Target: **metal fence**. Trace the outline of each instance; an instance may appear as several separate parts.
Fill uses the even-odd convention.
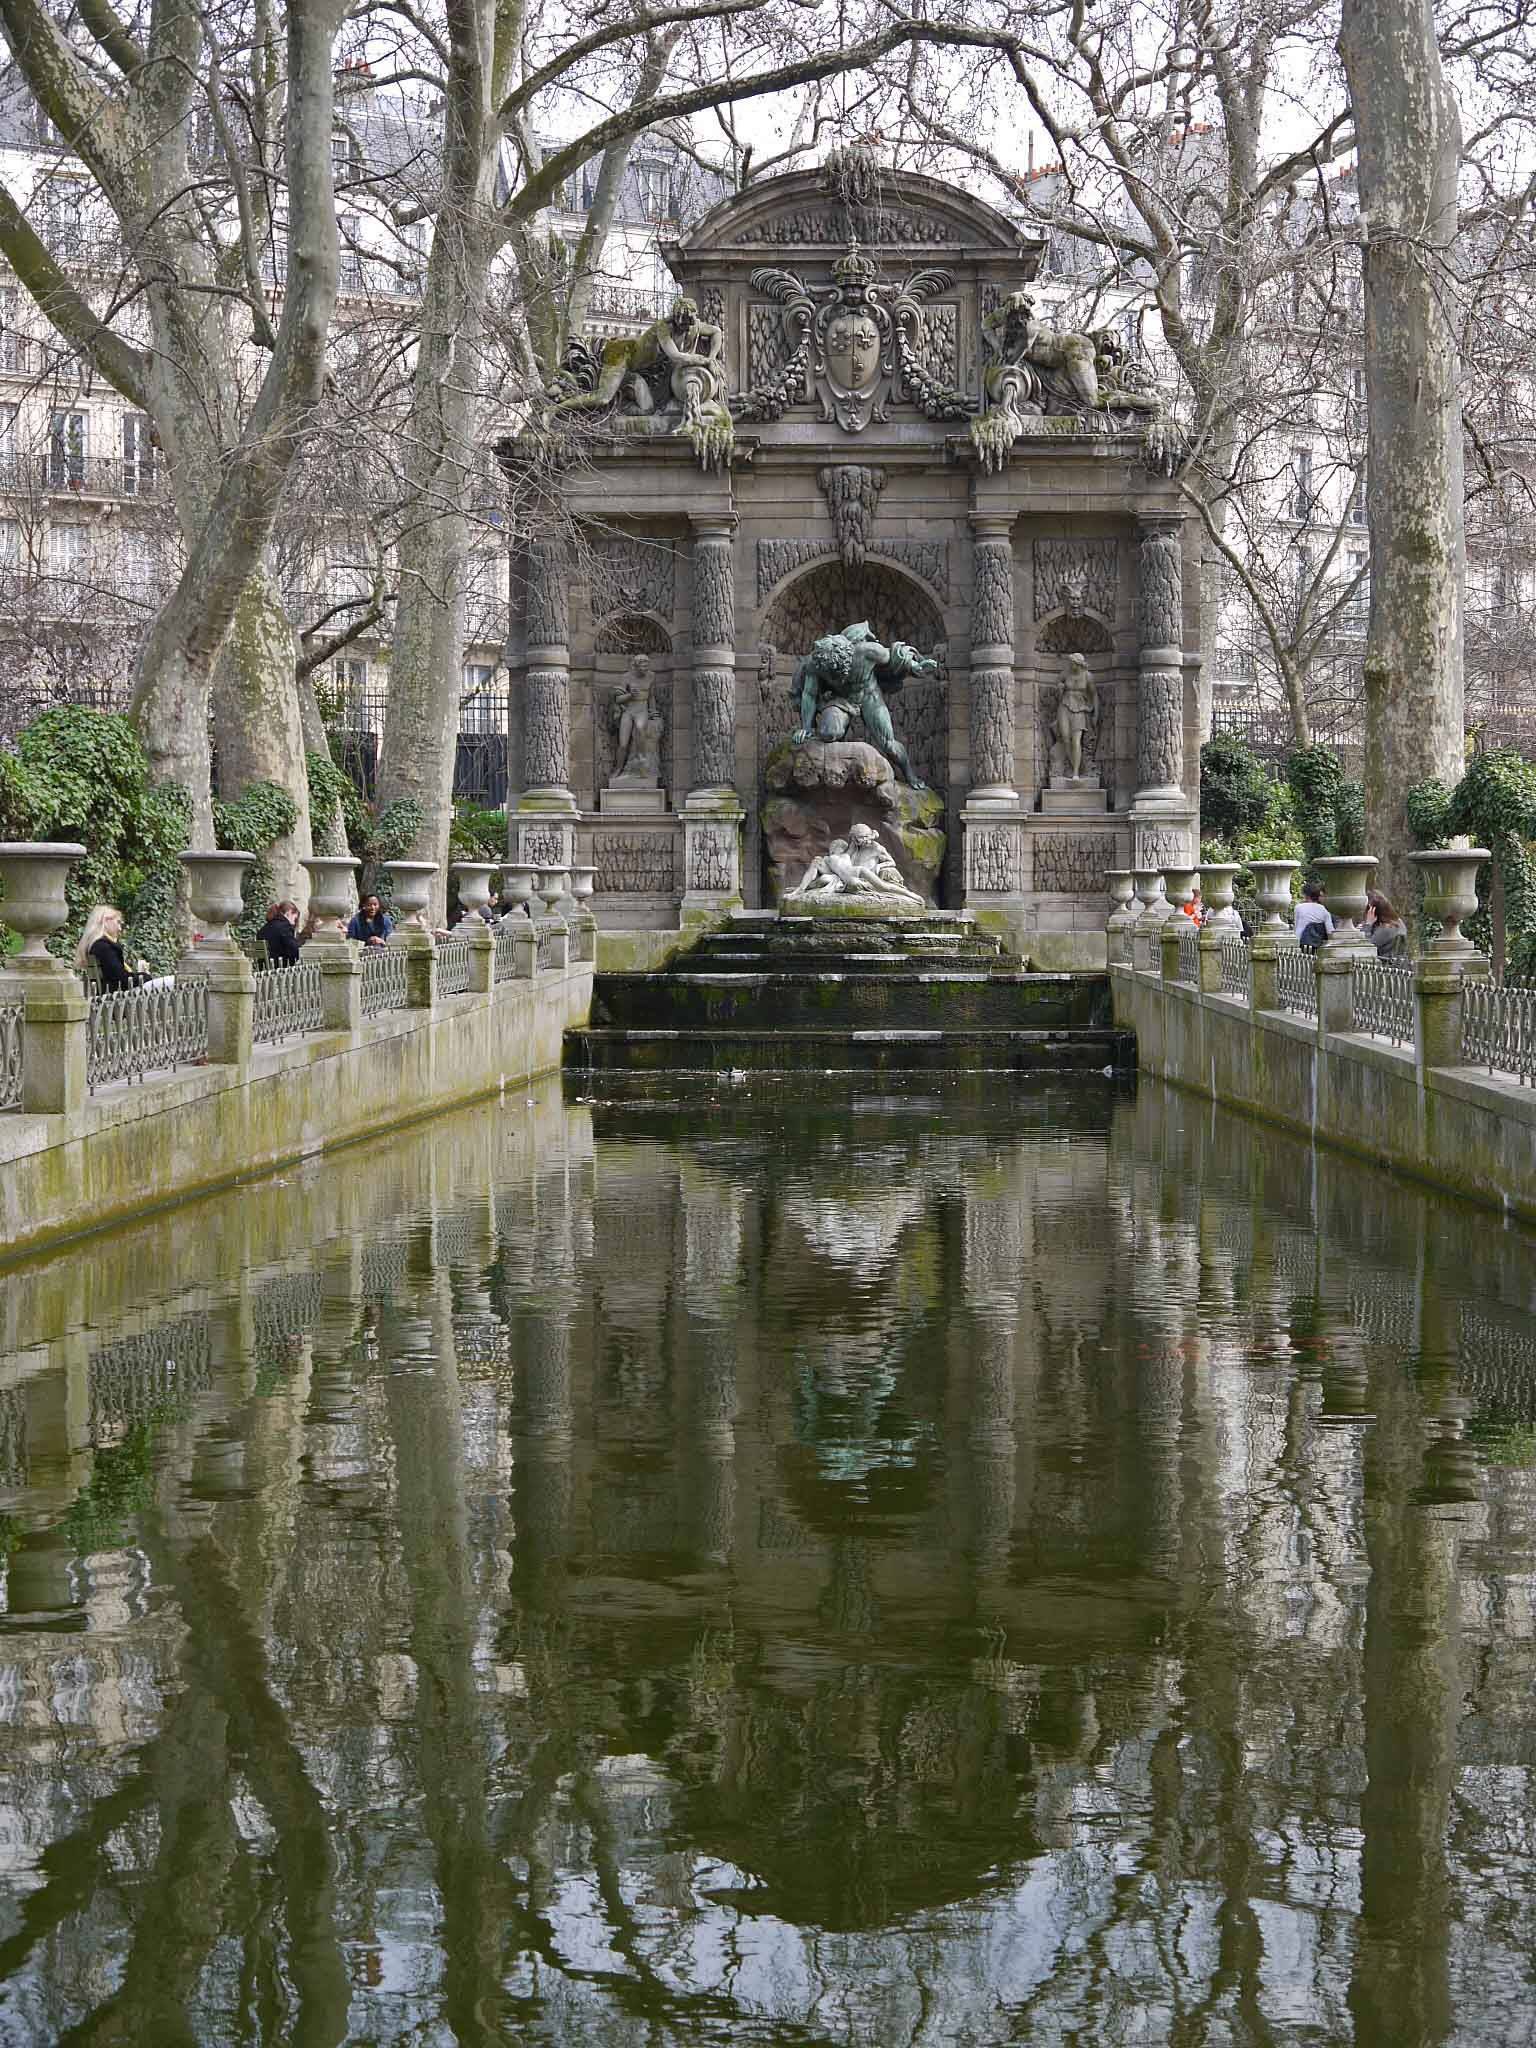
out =
[[[148,1073],[206,1061],[208,1047],[207,984],[199,979],[176,983],[166,982],[100,996],[90,1003],[87,1046],[87,1083],[91,1091],[118,1081],[138,1082]]]
[[[494,981],[500,982],[514,978],[516,972],[514,942],[516,927],[504,921],[496,930],[494,936]]]
[[[408,1000],[406,956],[403,948],[384,945],[365,948],[362,957],[361,990],[361,1012],[366,1017],[406,1007]]]
[[[1510,1076],[1527,1085],[1536,1086],[1536,989],[1464,981],[1462,985],[1462,1055],[1465,1063],[1484,1066],[1492,1073]]]
[[[1277,950],[1275,980],[1277,1001],[1280,1008],[1316,1018],[1317,1010],[1316,969],[1314,954],[1297,947],[1283,946]]]
[[[273,964],[256,972],[255,980],[252,1038],[254,1044],[268,1044],[323,1029],[323,993],[320,963],[302,961],[286,965]]]
[[[1198,987],[1200,978],[1199,969],[1199,931],[1197,927],[1189,926],[1179,930],[1178,945],[1177,979],[1182,983]]]
[[[443,995],[463,993],[469,991],[471,980],[471,948],[467,939],[450,938],[439,943],[437,954],[437,991]]]
[[[1352,977],[1352,1030],[1384,1038],[1395,1044],[1410,1044],[1414,1042],[1415,1024],[1412,967],[1406,962],[1356,960]]]
[[[1234,934],[1222,936],[1219,949],[1220,975],[1220,992],[1250,1000],[1251,988],[1251,963],[1248,947],[1242,938]]]
[[[20,1005],[8,1004],[0,1007],[0,1110],[18,1107],[22,1099],[22,1049],[23,1011]]]

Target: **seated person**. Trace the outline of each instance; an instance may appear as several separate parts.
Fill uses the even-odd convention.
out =
[[[74,966],[83,975],[94,967],[104,993],[111,994],[146,985],[153,977],[148,964],[141,959],[130,962],[123,947],[124,919],[120,910],[111,905],[96,905],[91,912],[74,953]]]
[[[1408,951],[1408,936],[1406,924],[1387,898],[1380,891],[1368,891],[1367,906],[1362,928],[1374,947],[1378,958],[1404,959]]]
[[[1334,921],[1324,905],[1322,887],[1313,881],[1304,886],[1302,897],[1295,910],[1295,932],[1299,943],[1304,950],[1316,951],[1334,930]]]
[[[394,928],[393,920],[384,909],[377,893],[371,892],[362,898],[357,912],[348,924],[346,930],[347,938],[375,946],[384,944],[390,936]]]
[[[284,901],[269,906],[266,919],[257,936],[266,947],[270,964],[292,965],[298,962],[300,949],[310,933],[298,931],[299,907],[291,901]]]

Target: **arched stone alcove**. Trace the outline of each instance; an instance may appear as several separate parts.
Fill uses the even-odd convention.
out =
[[[913,579],[889,565],[871,559],[853,570],[834,559],[803,571],[771,597],[760,618],[759,645],[775,650],[771,671],[765,655],[760,668],[759,741],[759,787],[768,754],[791,734],[799,720],[789,689],[795,664],[820,635],[837,631],[865,619],[882,642],[901,639],[926,654],[940,653],[941,672],[935,679],[909,680],[891,700],[892,723],[910,754],[916,775],[938,790],[947,783],[947,686],[943,671],[944,621],[936,603]],[[850,736],[865,737],[861,723]]]

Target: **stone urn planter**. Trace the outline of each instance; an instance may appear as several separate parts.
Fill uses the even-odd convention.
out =
[[[532,863],[507,862],[502,865],[502,889],[504,906],[509,913],[521,907],[530,917],[534,915],[533,909],[538,868]]]
[[[430,901],[432,881],[437,872],[437,863],[430,862],[394,861],[382,863],[390,881],[391,899],[390,909],[397,926],[426,912]]]
[[[558,917],[561,913],[561,906],[567,892],[567,872],[565,867],[540,867],[537,872],[537,893],[543,903],[546,917]]]
[[[1278,935],[1292,931],[1292,879],[1303,864],[1293,860],[1251,860],[1245,864],[1257,883],[1257,901],[1264,916],[1258,930],[1266,935]]]
[[[1409,858],[1419,869],[1424,881],[1424,912],[1427,917],[1437,920],[1444,928],[1425,950],[1434,958],[1464,959],[1477,954],[1478,949],[1465,936],[1460,927],[1477,909],[1476,877],[1479,867],[1493,856],[1487,848],[1465,847],[1411,853]]]
[[[1241,863],[1204,863],[1199,872],[1206,914],[1205,923],[1209,929],[1241,932],[1241,921],[1234,904],[1234,886],[1236,876],[1244,871]]]
[[[1171,908],[1164,893],[1163,875],[1160,869],[1133,870],[1134,889],[1140,911],[1137,922],[1141,924],[1161,923],[1169,915]]]
[[[188,873],[190,910],[200,935],[195,949],[200,953],[229,953],[239,951],[229,928],[241,918],[244,909],[242,885],[246,870],[254,864],[256,856],[248,851],[212,850],[182,853],[179,858]]]
[[[1107,870],[1106,875],[1106,888],[1109,899],[1111,917],[1123,917],[1129,910],[1135,898],[1133,870]]]
[[[450,873],[455,882],[461,909],[460,923],[483,922],[480,913],[489,907],[491,880],[500,865],[494,862],[453,862],[450,867]]]
[[[1168,921],[1183,925],[1192,925],[1194,921],[1185,915],[1183,905],[1200,881],[1200,870],[1194,866],[1185,867],[1165,866],[1162,871],[1167,899],[1169,906]]]
[[[570,868],[571,892],[578,910],[590,911],[595,889],[595,879],[597,871],[595,865],[577,865]]]
[[[1370,950],[1370,942],[1358,927],[1367,907],[1367,894],[1378,862],[1376,857],[1367,855],[1339,855],[1316,859],[1313,864],[1324,892],[1324,904],[1334,920],[1334,930],[1325,942],[1325,949],[1334,952]]]
[[[316,856],[300,861],[310,881],[310,914],[315,926],[310,943],[333,944],[344,943],[344,928],[357,909],[357,876],[361,864],[356,858],[339,856]]]
[[[65,925],[69,914],[65,886],[70,870],[86,853],[84,846],[61,842],[0,842],[0,920],[22,935],[22,950],[3,964],[10,972],[64,972],[66,967],[46,951],[46,940]]]

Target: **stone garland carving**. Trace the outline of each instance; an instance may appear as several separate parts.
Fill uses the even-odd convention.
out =
[[[732,787],[735,781],[735,670],[706,667],[693,669],[691,694],[695,772],[694,787]]]
[[[1143,649],[1182,648],[1182,553],[1180,529],[1175,525],[1167,527],[1154,527],[1144,531],[1139,550],[1137,601],[1138,642]]]
[[[1014,727],[1013,700],[1013,671],[1007,668],[982,667],[971,671],[970,736],[972,786],[1008,787],[1012,784]]]
[[[1038,622],[1059,609],[1074,617],[1090,610],[1106,620],[1114,619],[1118,568],[1116,540],[1112,537],[1059,540],[1037,539],[1033,545],[1033,618]]]
[[[924,323],[928,345],[928,368],[933,377],[942,385],[953,386],[958,383],[959,347],[959,308],[954,302],[944,302],[927,307]]]
[[[817,472],[817,484],[826,500],[837,543],[838,552],[845,568],[854,569],[862,566],[869,547],[870,530],[886,480],[886,472],[881,468],[853,464],[824,466]]]
[[[1182,671],[1163,668],[1144,668],[1139,677],[1137,711],[1137,781],[1140,790],[1181,789],[1183,774],[1183,706]]]
[[[947,543],[906,540],[870,542],[870,559],[900,564],[928,584],[947,605],[950,593],[949,556]],[[829,551],[823,543],[803,540],[773,539],[758,541],[756,555],[756,587],[758,603],[764,603],[773,589],[797,570],[824,559]]]
[[[570,711],[569,702],[569,671],[563,668],[532,668],[527,671],[525,685],[524,776],[528,788],[566,788],[569,778]]]
[[[526,644],[531,648],[569,645],[568,595],[565,552],[559,541],[545,540],[532,543],[527,551],[525,592]]]
[[[1010,893],[1019,889],[1019,837],[1016,829],[1005,826],[973,826],[965,834],[965,848],[968,893]]]
[[[722,893],[730,891],[735,886],[735,835],[732,829],[714,826],[700,826],[689,833],[689,866],[688,889],[693,892]]]
[[[596,867],[595,889],[602,894],[670,894],[675,890],[674,841],[671,832],[639,834],[594,833],[592,858]]]
[[[972,617],[972,650],[991,647],[1013,647],[1014,609],[1011,543],[1004,538],[977,541],[974,552],[975,578]]]
[[[691,642],[695,649],[733,648],[735,637],[733,550],[729,535],[702,533],[695,538],[692,551],[693,575]]]
[[[1100,895],[1105,889],[1107,871],[1115,859],[1116,842],[1113,834],[1036,834],[1033,844],[1033,880],[1036,891],[1085,895]]]
[[[1134,836],[1133,866],[1139,869],[1158,868],[1181,865],[1188,858],[1188,835],[1180,829],[1137,826]]]
[[[669,621],[674,613],[676,549],[671,541],[628,535],[603,538],[593,544],[590,559],[590,595],[593,618],[601,620],[618,611],[652,612]]]
[[[840,207],[775,215],[748,228],[741,237],[743,245],[763,244],[820,246],[846,243],[849,233],[849,212]],[[925,213],[858,210],[853,218],[861,240],[873,244],[905,245],[951,241],[954,234],[947,224]]]
[[[700,308],[703,319],[712,325],[723,328],[725,317],[725,305],[723,293],[719,287],[712,285],[703,288],[699,295]]]

